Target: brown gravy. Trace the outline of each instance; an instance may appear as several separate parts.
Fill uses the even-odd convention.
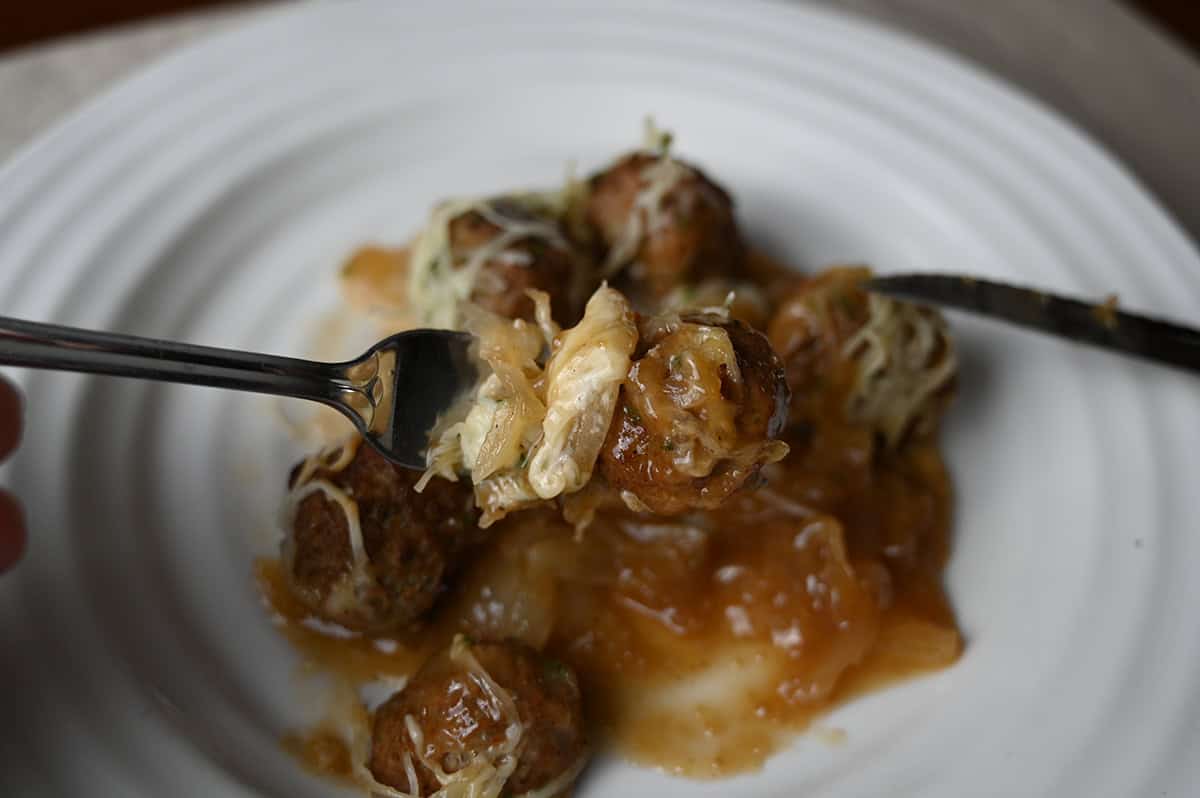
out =
[[[579,674],[593,736],[635,762],[694,778],[715,778],[756,769],[815,718],[857,695],[954,663],[963,644],[940,579],[950,551],[952,488],[935,437],[911,440],[895,452],[882,451],[865,428],[839,422],[849,375],[837,375],[822,393],[792,400],[816,403],[817,429],[792,429],[783,437],[793,449],[786,459],[766,469],[767,486],[735,495],[717,510],[670,519],[635,515],[618,502],[585,489],[565,503],[568,518],[594,509],[594,521],[578,536],[558,508],[517,512],[495,525],[487,541],[426,624],[387,636],[341,637],[325,633],[290,595],[277,560],[259,561],[256,576],[276,621],[307,665],[354,688],[382,678],[410,676],[431,653],[448,645],[457,631],[482,638],[516,636],[570,663]],[[310,769],[342,780],[350,775],[350,751],[337,735],[321,727],[287,737],[283,744]],[[755,252],[747,268],[753,280],[776,295],[797,279],[794,272]]]
[[[281,741],[283,748],[303,764],[306,769],[316,774],[348,783],[354,783],[350,747],[337,731],[318,728],[313,730],[299,733],[290,733],[284,736]]]
[[[455,632],[517,634],[572,664],[579,673],[594,733],[636,762],[695,778],[717,777],[755,769],[818,715],[853,696],[956,661],[962,644],[939,578],[948,553],[951,489],[939,453],[932,442],[916,443],[874,462],[862,456],[859,430],[824,429],[823,440],[800,448],[774,469],[767,487],[735,498],[717,511],[679,519],[641,518],[618,506],[601,506],[592,525],[579,537],[552,512],[532,511],[505,519],[428,625],[394,636],[341,638],[328,635],[306,621],[306,611],[290,597],[276,561],[257,565],[263,591],[283,630],[309,665],[358,686],[381,677],[410,675],[430,652],[447,644]],[[285,743],[308,767],[344,778],[348,761],[329,736],[316,731]]]

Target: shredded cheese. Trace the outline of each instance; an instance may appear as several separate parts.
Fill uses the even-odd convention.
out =
[[[458,329],[462,322],[458,304],[469,299],[476,288],[485,264],[494,259],[504,259],[517,265],[529,265],[529,255],[509,249],[521,240],[540,239],[568,253],[571,249],[556,224],[562,203],[562,192],[530,193],[509,195],[502,199],[530,211],[532,219],[514,218],[498,209],[498,199],[472,198],[454,199],[441,203],[434,210],[430,220],[411,246],[409,277],[409,295],[424,325],[435,328]],[[451,248],[450,227],[454,220],[470,212],[477,213],[500,230],[498,235],[468,253],[462,263],[458,262],[461,255]]]
[[[889,446],[896,446],[910,428],[927,420],[930,400],[953,380],[957,367],[957,358],[944,320],[938,313],[871,293],[869,297],[869,318],[862,328],[845,343],[842,355],[854,359],[857,369],[854,387],[848,398],[846,411],[849,419],[876,425]]]
[[[412,715],[405,715],[404,723],[418,763],[406,754],[405,766],[410,792],[405,792],[379,783],[364,763],[368,760],[369,740],[364,740],[362,734],[356,735],[354,774],[360,783],[373,794],[394,798],[422,798],[415,766],[419,764],[428,770],[439,783],[439,789],[426,798],[498,798],[518,764],[525,745],[525,730],[512,695],[495,681],[474,655],[469,644],[462,635],[456,635],[451,645],[449,658],[464,668],[469,679],[486,701],[480,708],[494,721],[505,723],[504,735],[501,741],[472,754],[465,765],[447,773],[442,763],[431,757],[422,729]],[[553,798],[575,778],[587,759],[583,759],[538,790],[527,792],[520,798]]]
[[[289,498],[295,507],[306,498],[319,491],[329,500],[337,504],[346,518],[351,552],[351,573],[356,586],[370,586],[373,582],[369,566],[369,559],[366,551],[356,502],[343,491],[332,483],[323,479],[314,479],[294,490]]]
[[[285,530],[292,530],[299,505],[309,496],[318,493],[337,505],[346,519],[348,539],[351,555],[347,581],[335,585],[325,600],[326,608],[335,615],[354,606],[362,593],[374,587],[375,582],[363,536],[357,503],[352,497],[327,479],[314,479],[315,474],[322,470],[335,474],[344,470],[353,460],[362,442],[360,437],[356,436],[339,445],[321,450],[305,460],[285,503]],[[285,541],[283,553],[289,568],[294,549],[289,536]]]
[[[661,229],[666,219],[663,209],[664,200],[680,181],[691,174],[691,170],[664,151],[653,163],[644,168],[641,174],[643,185],[633,200],[620,236],[615,244],[610,248],[603,267],[602,273],[605,278],[611,278],[636,257],[646,233]]]
[[[589,300],[584,317],[577,326],[565,332],[546,369],[546,413],[542,423],[542,438],[529,462],[529,482],[540,498],[545,499],[580,490],[590,478],[613,415],[620,386],[628,371],[639,334],[628,301],[618,292],[604,285]]]
[[[307,483],[318,470],[323,469],[332,473],[338,473],[345,469],[353,460],[362,441],[361,436],[354,436],[336,445],[324,448],[306,458],[294,483],[297,488]]]
[[[439,426],[427,454],[427,469],[417,486],[420,491],[434,475],[457,479],[460,472],[468,473],[475,487],[476,503],[483,511],[479,524],[485,528],[517,508],[580,490],[589,481],[615,409],[620,384],[628,372],[638,334],[632,310],[623,295],[605,285],[594,293],[578,326],[560,333],[550,316],[548,298],[539,292],[531,292],[537,309],[538,328],[520,320],[506,321],[468,305],[469,327],[479,335],[481,355],[493,372],[482,379],[465,406],[456,407]],[[537,362],[544,351],[552,351],[544,366]]]
[[[609,250],[601,273],[606,279],[614,276],[635,259],[647,234],[659,231],[668,224],[671,218],[665,209],[667,197],[687,178],[695,175],[695,171],[671,155],[672,133],[657,127],[652,117],[644,119],[644,134],[643,149],[655,156],[655,160],[644,168],[640,175],[642,184],[631,205],[620,235]],[[680,198],[688,203],[697,199],[708,202],[714,201],[711,189],[699,181],[695,192],[688,192]]]

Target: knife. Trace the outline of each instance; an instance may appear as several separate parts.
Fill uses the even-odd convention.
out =
[[[970,277],[940,274],[903,274],[875,277],[865,285],[868,290],[898,299],[967,311],[1094,346],[1200,373],[1200,330],[1162,320],[1117,310],[1115,295],[1101,303],[1091,303],[1038,290]]]

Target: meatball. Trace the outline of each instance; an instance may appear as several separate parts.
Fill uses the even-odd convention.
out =
[[[713,508],[742,486],[755,483],[762,465],[782,459],[788,447],[776,439],[784,426],[790,396],[781,363],[764,336],[743,323],[717,314],[663,315],[643,322],[640,350],[621,388],[617,411],[601,452],[601,473],[631,508],[669,515],[699,508]]]
[[[376,780],[397,790],[430,796],[443,785],[427,763],[440,768],[447,777],[463,770],[482,757],[497,767],[510,746],[516,761],[503,795],[520,795],[544,787],[557,778],[573,778],[586,753],[580,692],[575,673],[567,666],[518,641],[472,643],[460,635],[448,651],[437,655],[425,664],[412,680],[377,709],[374,719],[369,769]],[[514,741],[510,727],[519,719],[520,736]],[[419,758],[414,736],[420,740],[424,756]],[[416,776],[418,785],[410,784],[410,772]]]
[[[611,273],[629,264],[624,277],[635,301],[657,307],[657,302],[683,282],[693,282],[708,277],[736,276],[741,270],[746,251],[734,217],[733,202],[729,194],[697,169],[667,156],[638,152],[626,156],[606,170],[590,178],[584,216],[608,250],[606,269]]]
[[[743,322],[756,329],[765,330],[770,319],[771,309],[768,292],[755,282],[720,278],[709,278],[696,283],[682,283],[663,298],[660,306],[662,312],[693,312],[719,308],[726,310],[731,317]]]
[[[587,290],[587,265],[572,249],[555,221],[538,216],[532,209],[517,201],[501,198],[456,216],[449,222],[448,233],[451,256],[455,262],[465,262],[476,252],[495,243],[504,235],[513,239],[484,263],[474,283],[470,297],[471,301],[505,318],[534,320],[534,303],[528,295],[528,288],[548,292],[560,323],[574,322],[580,310],[581,291]]]
[[[932,430],[952,395],[956,368],[955,352],[943,318],[934,310],[868,293],[863,286],[872,274],[866,267],[834,267],[804,281],[783,301],[768,327],[769,339],[784,361],[787,380],[793,394],[790,422],[794,429],[811,431],[828,419],[868,425],[890,446],[897,446],[911,432]]]
[[[355,630],[378,630],[413,622],[431,608],[466,551],[481,539],[471,486],[435,479],[419,494],[413,489],[420,473],[394,466],[369,446],[355,441],[336,455],[342,462],[335,465],[326,460],[302,463],[292,474],[292,496],[297,498],[289,536],[284,540],[283,557],[290,591],[307,607],[321,617]],[[356,553],[350,514],[357,516],[357,528],[361,533],[361,550]]]

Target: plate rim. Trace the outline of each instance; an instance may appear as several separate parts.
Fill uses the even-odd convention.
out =
[[[801,18],[805,16],[900,44],[912,54],[924,56],[1021,105],[1050,124],[1058,134],[1070,137],[1084,156],[1119,180],[1126,200],[1137,203],[1159,229],[1154,233],[1165,237],[1162,243],[1200,263],[1200,244],[1161,199],[1122,158],[1091,131],[1029,89],[1005,78],[967,55],[894,24],[846,9],[800,0],[702,0],[706,10],[731,11],[736,8],[743,13],[780,13]],[[155,56],[96,92],[19,146],[0,165],[0,219],[4,213],[5,188],[25,170],[36,167],[42,151],[76,141],[107,107],[135,100],[138,92],[194,59],[198,63],[245,38],[252,38],[277,26],[301,24],[305,17],[328,13],[353,13],[365,8],[391,6],[387,0],[347,0],[341,3],[280,5],[246,10],[242,19],[234,19],[227,29],[206,33],[167,52]],[[501,0],[489,6],[496,9],[502,1],[507,8],[535,7],[539,3],[526,0]],[[684,0],[654,0],[657,7],[695,8]],[[577,0],[569,4],[576,8],[598,7],[599,3]],[[618,0],[630,9],[645,8],[641,3]]]
[[[1136,179],[1124,172],[1123,165],[1101,147],[1090,140],[1084,132],[1058,117],[1053,110],[1043,107],[1042,119],[1056,123],[1071,139],[1057,144],[1072,146],[1075,151],[1097,158],[1111,169],[1112,173],[1126,180],[1133,191],[1122,193],[1120,201],[1138,201],[1140,210],[1149,212],[1153,209],[1160,221],[1165,221],[1170,225],[1174,220],[1158,203],[1155,197],[1143,189],[1139,191]],[[219,34],[151,64],[142,72],[136,73],[112,87],[114,95],[125,91],[135,95],[140,90],[129,86],[144,80],[150,82],[161,80],[161,73],[174,68],[172,64],[175,59],[197,58],[196,51],[205,52],[211,47],[219,50],[225,40],[238,35],[253,38],[258,25],[276,24],[277,16],[272,12],[254,25]],[[953,53],[932,53],[938,57],[948,55],[957,66],[957,71],[964,76],[974,75],[1018,101],[1023,100],[1018,90],[1013,92],[1013,87],[986,74],[980,75],[971,63],[958,63]],[[86,118],[95,111],[87,107],[79,108],[76,116],[62,122],[67,128],[72,124],[84,128],[91,123]],[[306,13],[315,7],[286,8],[280,13],[288,15]],[[1024,97],[1024,104],[1035,114],[1040,105],[1035,98]],[[930,55],[932,48],[917,39],[915,43],[923,54]],[[895,39],[894,31],[884,28],[881,32],[886,38]],[[70,146],[70,137],[79,135],[68,130],[63,136]],[[95,103],[101,105],[111,101],[104,96],[96,98]],[[0,172],[0,182],[10,174],[6,168]],[[860,28],[862,20],[854,19],[850,27]],[[822,9],[815,13],[829,17],[830,11]],[[4,196],[0,193],[0,212],[2,212]],[[1186,236],[1181,234],[1182,243],[1188,243]],[[1147,231],[1148,235],[1158,237],[1154,231]],[[844,16],[839,12],[832,15],[840,17]],[[200,60],[211,56],[201,55]],[[873,24],[866,20],[868,28]],[[85,117],[82,122],[77,117]],[[1163,242],[1164,247],[1171,242]],[[1139,220],[1143,217],[1133,216]]]

